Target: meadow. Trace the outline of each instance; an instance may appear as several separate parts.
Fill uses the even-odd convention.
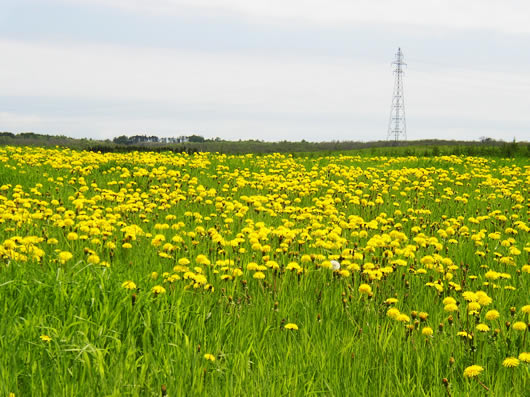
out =
[[[456,156],[374,156],[343,153],[292,157],[288,154],[232,155],[213,153],[97,153],[70,149],[3,146],[0,151],[0,396],[242,396],[530,396],[530,268],[529,209],[530,165],[528,160]]]

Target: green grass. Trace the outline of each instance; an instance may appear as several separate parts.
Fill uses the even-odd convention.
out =
[[[464,158],[393,158],[327,155],[321,157],[190,155],[134,153],[101,155],[64,150],[1,147],[0,153],[0,238],[0,395],[33,396],[161,396],[163,386],[169,396],[213,395],[284,396],[432,396],[525,395],[529,388],[530,365],[521,361],[515,369],[502,366],[504,358],[530,351],[528,331],[517,331],[504,323],[530,320],[520,308],[530,304],[528,262],[528,231],[515,222],[527,224],[529,163],[523,160]],[[398,258],[408,262],[377,281],[355,269],[346,277],[321,266],[323,259],[301,262],[304,254],[336,259],[346,249],[365,254],[362,260],[349,259],[360,265],[390,266]],[[484,291],[494,300],[476,316],[468,315],[462,291]],[[41,260],[16,258],[6,241],[16,241],[16,253],[29,254],[19,237],[38,236],[44,241],[25,245],[43,250]],[[185,280],[185,272],[172,270],[179,258],[190,258],[189,271],[198,275],[197,266],[213,289]],[[423,256],[436,254],[451,259],[458,269],[438,271],[419,262]],[[386,298],[397,297],[396,308],[411,317],[412,330],[387,316]],[[165,259],[151,241],[159,233],[169,242],[176,234],[183,239]],[[265,269],[266,278],[258,281],[246,267],[249,262],[266,263],[267,257],[279,263],[279,270]],[[264,223],[260,244],[270,246],[270,253],[254,249],[248,220]],[[389,240],[371,250],[369,240],[400,230],[409,238],[396,246]],[[504,265],[498,258],[511,256],[501,242],[511,238],[521,254],[511,255],[513,264]],[[442,301],[447,296],[455,297],[461,307],[450,320]],[[151,235],[127,239],[122,227],[135,224]],[[436,237],[441,247],[416,243],[416,226],[428,237]],[[474,364],[485,368],[478,378],[463,377],[464,368]],[[270,197],[263,209],[245,201],[245,195]],[[488,269],[511,276],[485,284]],[[437,231],[449,228],[444,222],[455,222],[456,235],[443,238]],[[284,268],[294,260],[307,270],[302,275]],[[502,317],[494,322],[485,321],[485,312],[496,308]],[[93,250],[109,267],[89,263],[88,257]],[[73,259],[60,264],[56,250],[72,252]],[[217,190],[199,201],[198,185]],[[67,234],[72,231],[89,236],[86,240],[69,241]],[[407,258],[399,249],[416,245],[415,258]],[[227,203],[249,207],[239,218]],[[361,295],[358,287],[370,283],[374,296]],[[440,293],[425,284],[439,280],[445,288]],[[480,322],[489,324],[491,331],[483,334],[474,328]],[[242,274],[226,281],[220,277],[240,268]],[[450,287],[447,273],[463,288],[460,292]],[[362,216],[364,224],[348,224],[351,215]],[[150,291],[156,285],[163,285],[167,293],[156,295]],[[456,335],[462,329],[474,334],[471,341]],[[59,208],[69,209],[74,224],[60,225],[69,216]],[[125,280],[135,281],[135,291],[121,287]],[[197,255],[207,255],[211,265],[197,263]],[[471,237],[484,229],[481,247]],[[174,282],[165,281],[164,272],[182,277]],[[240,233],[242,240],[234,248],[227,243]],[[432,338],[420,333],[426,325],[434,330]],[[213,229],[223,236],[225,244],[215,242]],[[147,169],[147,175],[134,175],[135,167]],[[489,214],[476,225],[468,219]],[[363,205],[351,202],[354,196],[367,200]],[[421,321],[416,312],[428,312],[427,321]],[[299,330],[285,330],[286,323],[295,323]],[[497,241],[487,235],[497,231],[502,235]],[[87,199],[79,210],[73,200]],[[378,219],[378,226],[372,229],[366,223]],[[120,247],[127,240],[133,245],[129,250]],[[203,358],[208,352],[216,358],[213,362]],[[115,242],[115,249],[104,246],[105,241]],[[467,203],[454,199],[468,194]],[[508,219],[496,219],[495,209]],[[169,230],[154,227],[167,222]],[[56,245],[47,243],[51,237],[59,240]],[[379,193],[384,203],[374,203]],[[457,229],[467,225],[469,234]],[[218,264],[229,259],[232,265]],[[110,228],[105,236],[105,221]]]

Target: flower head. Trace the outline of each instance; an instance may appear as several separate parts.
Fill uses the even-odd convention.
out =
[[[162,294],[166,293],[166,289],[163,287],[159,285],[155,285],[151,290],[152,293],[156,295],[161,294]]]
[[[493,321],[499,318],[500,316],[499,312],[496,310],[489,310],[486,314],[485,316],[486,320]]]
[[[527,327],[527,326],[524,322],[520,321],[516,322],[512,325],[512,327],[513,329],[517,331],[525,331]]]
[[[40,339],[45,342],[49,342],[53,339],[49,336],[44,334],[40,336]]]
[[[454,298],[450,297],[446,297],[442,302],[444,305],[455,304],[456,304],[456,300]]]
[[[65,262],[71,259],[72,259],[73,255],[69,252],[67,251],[63,251],[58,254],[59,259],[62,264],[65,264]]]
[[[526,363],[530,363],[530,353],[526,352],[523,352],[519,354],[518,359]]]
[[[402,313],[398,315],[397,315],[395,319],[396,320],[400,322],[409,322],[410,320],[409,316],[406,315]]]
[[[393,307],[389,309],[386,314],[387,314],[387,316],[393,319],[398,319],[396,318],[400,315],[400,311],[397,308]]]
[[[263,272],[259,271],[258,270],[255,274],[254,272],[253,278],[256,279],[263,279],[265,278],[265,274]]]
[[[476,326],[476,329],[481,332],[486,332],[490,331],[490,327],[488,325],[481,323]]]
[[[433,334],[433,329],[430,327],[424,327],[422,330],[422,334],[426,336],[432,336]]]
[[[291,330],[298,330],[298,326],[296,324],[292,323],[289,323],[284,326],[284,329]]]
[[[519,361],[517,358],[513,357],[509,357],[505,359],[502,364],[503,366],[508,368],[515,367],[519,365]]]
[[[449,312],[453,312],[458,311],[458,306],[455,304],[448,304],[444,306],[444,311]]]
[[[133,281],[129,280],[126,281],[122,283],[122,285],[123,288],[131,290],[136,289],[136,285]]]
[[[465,377],[469,377],[469,378],[477,376],[484,370],[484,368],[480,366],[476,365],[472,365],[465,368],[464,373],[463,373]]]
[[[372,290],[370,285],[366,284],[361,284],[358,289],[359,293],[368,295],[372,295]]]
[[[215,356],[209,353],[207,353],[203,355],[204,359],[214,362],[216,360]]]

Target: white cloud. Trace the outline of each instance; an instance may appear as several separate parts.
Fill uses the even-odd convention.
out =
[[[316,105],[322,112],[332,112],[336,109],[343,110],[357,98],[364,97],[359,103],[360,110],[369,111],[378,92],[386,98],[387,88],[380,80],[382,73],[388,72],[388,66],[327,58],[258,57],[250,55],[226,54],[208,54],[197,52],[127,48],[99,45],[61,46],[0,40],[0,52],[11,61],[6,64],[0,78],[4,95],[22,96],[75,97],[80,98],[155,101],[166,101],[177,104],[200,104],[206,106],[240,106],[242,110],[258,107],[262,111],[280,110],[294,112],[314,111]],[[392,78],[390,73],[385,73],[389,82]],[[374,83],[369,86],[364,83],[368,80]]]
[[[171,50],[120,47],[105,45],[57,45],[6,40],[0,40],[0,53],[10,61],[3,64],[0,82],[3,97],[40,97],[51,103],[72,100],[62,111],[55,109],[53,114],[45,111],[19,108],[0,115],[0,130],[60,133],[101,138],[128,132],[150,131],[166,135],[182,132],[196,131],[209,137],[307,140],[361,139],[366,140],[385,139],[393,79],[389,63],[364,63],[343,58],[285,57],[259,56],[221,53],[217,54]],[[477,138],[482,135],[508,139],[528,139],[530,98],[527,94],[530,83],[528,75],[449,69],[436,73],[427,69],[414,69],[405,74],[405,93],[409,138],[448,137],[451,131],[457,131],[452,138]],[[110,102],[122,104],[120,112],[99,108]],[[83,103],[100,103],[97,113],[83,107]],[[152,111],[160,103],[160,110]],[[504,129],[502,123],[512,127]]]
[[[61,0],[64,2],[100,5],[119,8],[134,12],[168,15],[178,15],[189,9],[194,9],[201,13],[216,14],[234,14],[266,23],[276,23],[282,20],[303,22],[329,25],[359,23],[420,25],[435,28],[482,29],[513,33],[530,33],[528,18],[530,14],[530,2],[522,0],[355,0],[173,0]]]

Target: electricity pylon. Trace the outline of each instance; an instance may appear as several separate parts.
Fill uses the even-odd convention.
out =
[[[394,140],[395,145],[401,140],[406,140],[406,126],[403,87],[403,79],[402,81],[403,68],[406,64],[403,60],[403,53],[399,47],[396,54],[396,58],[392,65],[395,65],[394,72],[395,78],[393,94],[388,129],[387,140]]]

